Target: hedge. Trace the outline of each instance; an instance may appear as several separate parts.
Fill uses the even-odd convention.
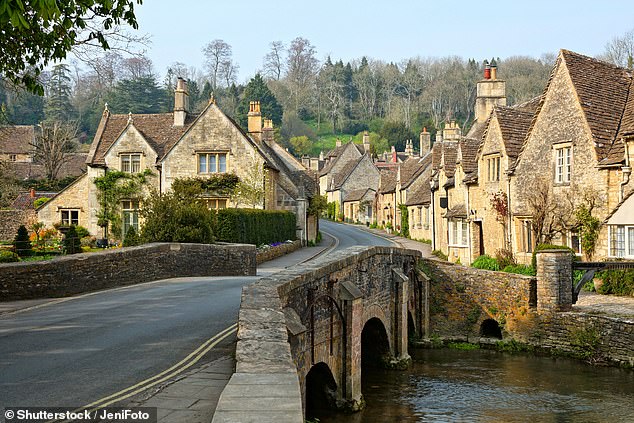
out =
[[[274,211],[255,209],[240,209],[229,208],[225,209],[221,209],[216,213],[214,233],[218,241],[253,244],[257,245],[278,242],[283,242],[287,240],[295,240],[296,236],[296,217],[293,213],[286,211]]]

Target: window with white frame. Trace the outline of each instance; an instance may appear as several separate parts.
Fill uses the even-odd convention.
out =
[[[493,156],[488,158],[487,159],[487,182],[496,182],[500,180],[501,168],[501,156]]]
[[[634,258],[634,226],[616,225],[609,225],[609,253],[610,257],[621,258]]]
[[[128,173],[136,173],[140,172],[141,168],[141,153],[126,153],[120,155],[121,163],[121,171]]]
[[[453,219],[449,221],[449,246],[468,247],[468,222],[464,219]]]
[[[64,225],[79,225],[79,209],[60,209],[60,222]]]
[[[555,183],[563,184],[570,183],[571,177],[572,148],[570,145],[566,145],[555,149]]]
[[[223,173],[227,172],[227,158],[228,154],[225,152],[210,152],[206,153],[198,153],[198,173],[201,174],[219,173]]]
[[[122,204],[123,236],[124,238],[130,228],[134,228],[135,232],[139,232],[139,200],[123,200]]]

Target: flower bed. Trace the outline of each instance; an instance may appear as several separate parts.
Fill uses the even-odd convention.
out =
[[[257,250],[256,259],[257,265],[262,263],[282,256],[297,250],[297,249],[301,248],[301,241],[297,240],[298,241],[287,241],[283,243],[275,243],[268,245],[258,246]]]

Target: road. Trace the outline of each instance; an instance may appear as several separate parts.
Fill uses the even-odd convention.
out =
[[[55,406],[80,407],[136,384],[158,374],[186,357],[202,344],[236,322],[242,287],[283,268],[305,260],[306,254],[298,254],[296,259],[293,255],[266,263],[258,268],[258,276],[248,277],[177,278],[93,293],[26,311],[0,316],[0,409],[7,406]],[[329,251],[342,249],[354,245],[390,245],[388,241],[351,226],[322,221],[322,232],[333,235],[337,241]],[[213,355],[227,354],[228,339],[223,350],[222,344],[205,355],[205,359],[211,359]]]

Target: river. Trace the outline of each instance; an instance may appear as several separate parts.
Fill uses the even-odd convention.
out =
[[[404,372],[374,369],[364,372],[363,393],[368,405],[364,411],[350,415],[319,416],[320,422],[328,423],[419,422],[529,422],[533,423],[550,422],[634,422],[634,372],[615,368],[596,367],[569,359],[506,354],[488,350],[465,351],[450,349],[412,350],[413,365]]]

